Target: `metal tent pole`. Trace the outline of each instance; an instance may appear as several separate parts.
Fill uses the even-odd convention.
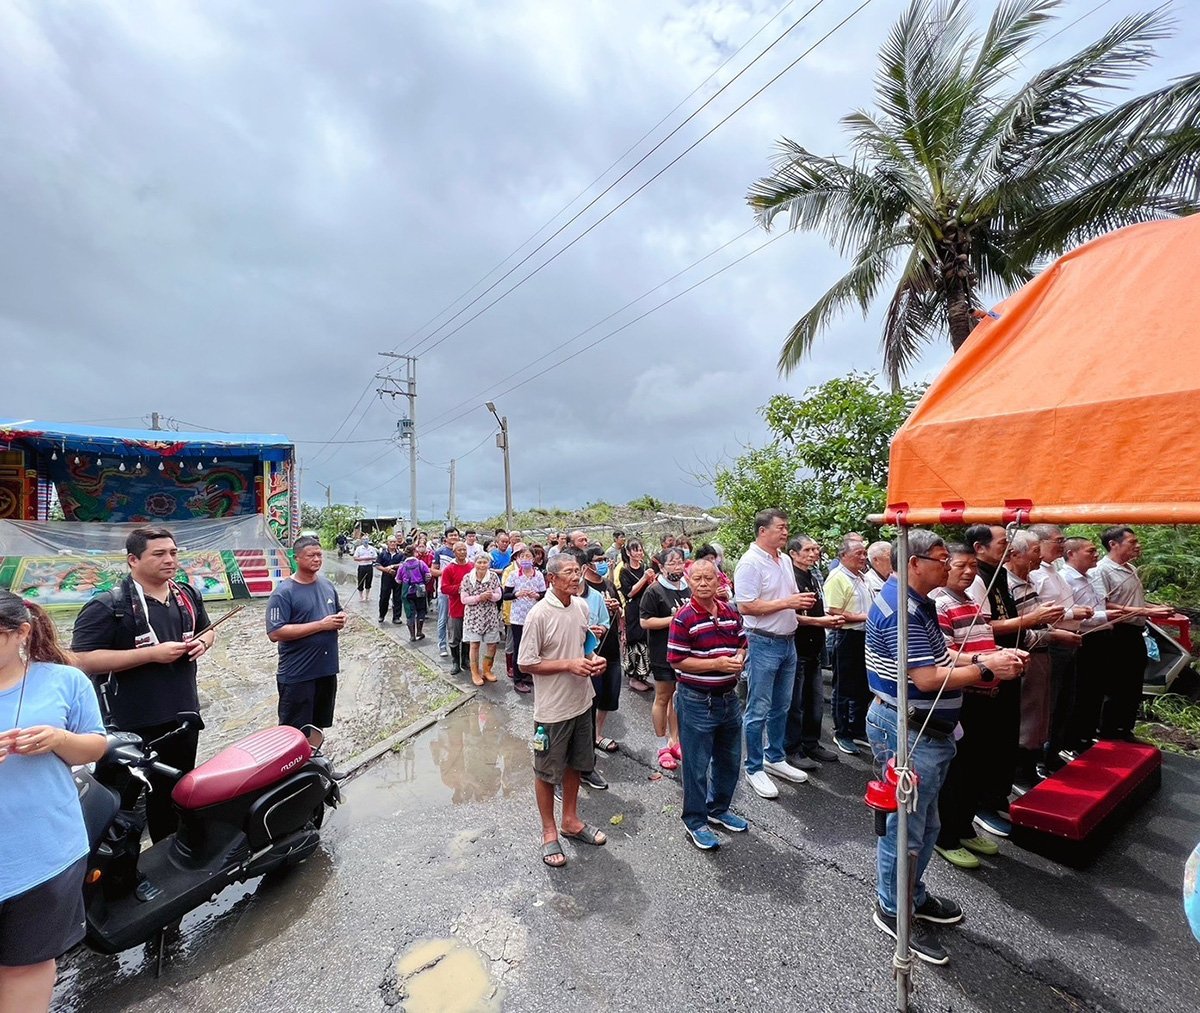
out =
[[[896,948],[894,958],[896,985],[896,1007],[899,1013],[908,1013],[911,984],[910,925],[912,899],[912,891],[908,837],[908,793],[899,801],[896,814]],[[909,621],[908,600],[909,591],[908,578],[909,544],[907,523],[901,518],[898,528],[897,574],[897,629],[898,633],[897,688],[897,726],[896,771],[904,770],[909,765],[908,736],[908,684],[907,667]]]

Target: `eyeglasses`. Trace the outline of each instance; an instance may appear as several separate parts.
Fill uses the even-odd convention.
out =
[[[922,559],[936,563],[944,567],[950,568],[950,557],[935,557],[927,555],[917,554],[913,554],[912,558]]]

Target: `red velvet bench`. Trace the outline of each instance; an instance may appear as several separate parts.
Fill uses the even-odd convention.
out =
[[[1161,784],[1161,760],[1160,751],[1153,746],[1115,741],[1101,741],[1010,805],[1013,843],[1068,865],[1081,867],[1091,863],[1123,819],[1142,804]]]

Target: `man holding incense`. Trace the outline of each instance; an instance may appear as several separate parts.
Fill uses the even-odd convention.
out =
[[[130,532],[125,545],[130,572],[116,588],[95,597],[84,606],[74,624],[71,650],[77,655],[79,667],[96,681],[107,726],[139,735],[147,743],[179,728],[178,713],[198,711],[197,660],[211,648],[216,638],[200,595],[186,581],[177,583],[178,551],[173,534],[166,528],[142,527]],[[152,790],[147,805],[147,826],[155,843],[175,832],[179,820],[171,798],[173,783],[150,771]],[[199,729],[188,728],[156,747],[161,762],[185,773],[195,768]]]

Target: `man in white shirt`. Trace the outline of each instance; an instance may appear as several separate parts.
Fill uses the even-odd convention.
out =
[[[1066,540],[1058,526],[1046,524],[1032,525],[1030,531],[1039,541],[1041,561],[1039,566],[1029,572],[1029,579],[1036,591],[1041,604],[1064,609],[1063,619],[1055,625],[1061,629],[1080,634],[1083,622],[1093,617],[1093,609],[1075,600],[1065,578],[1056,565],[1063,555]],[[1064,762],[1057,754],[1070,746],[1070,725],[1074,719],[1078,647],[1067,643],[1052,642],[1048,649],[1051,671],[1051,717],[1048,741],[1043,760],[1050,771],[1060,769]]]
[[[473,564],[480,555],[484,552],[484,548],[477,540],[477,533],[473,530],[467,530],[464,535],[467,548],[467,562]]]
[[[1098,559],[1097,547],[1087,538],[1074,537],[1063,539],[1063,564],[1060,573],[1070,597],[1070,606],[1075,614],[1063,624],[1081,634],[1082,642],[1076,654],[1075,691],[1066,735],[1065,754],[1069,759],[1092,742],[1096,734],[1103,697],[1102,679],[1105,653],[1111,621],[1105,601],[1097,596],[1088,574],[1096,566]],[[1086,611],[1091,614],[1083,619],[1079,610]]]
[[[1107,554],[1090,573],[1089,578],[1098,598],[1103,598],[1113,627],[1108,636],[1107,675],[1099,727],[1100,737],[1133,740],[1133,727],[1141,700],[1146,664],[1146,656],[1143,633],[1147,619],[1169,615],[1172,609],[1147,606],[1143,584],[1134,564],[1142,552],[1135,532],[1127,526],[1116,526],[1103,531],[1100,537]]]
[[[748,781],[755,792],[766,799],[778,797],[778,790],[767,771],[796,784],[807,780],[807,774],[786,762],[785,733],[796,669],[796,653],[794,637],[797,626],[797,610],[811,608],[816,602],[816,595],[798,593],[790,557],[783,552],[788,540],[788,517],[781,509],[771,508],[759,512],[755,518],[755,541],[741,558],[734,573],[735,598],[749,640],[748,675],[749,689],[743,724],[746,741],[746,768]]]
[[[881,540],[870,544],[867,549],[868,569],[864,575],[873,600],[875,595],[879,593],[892,573],[891,556],[891,542]]]

